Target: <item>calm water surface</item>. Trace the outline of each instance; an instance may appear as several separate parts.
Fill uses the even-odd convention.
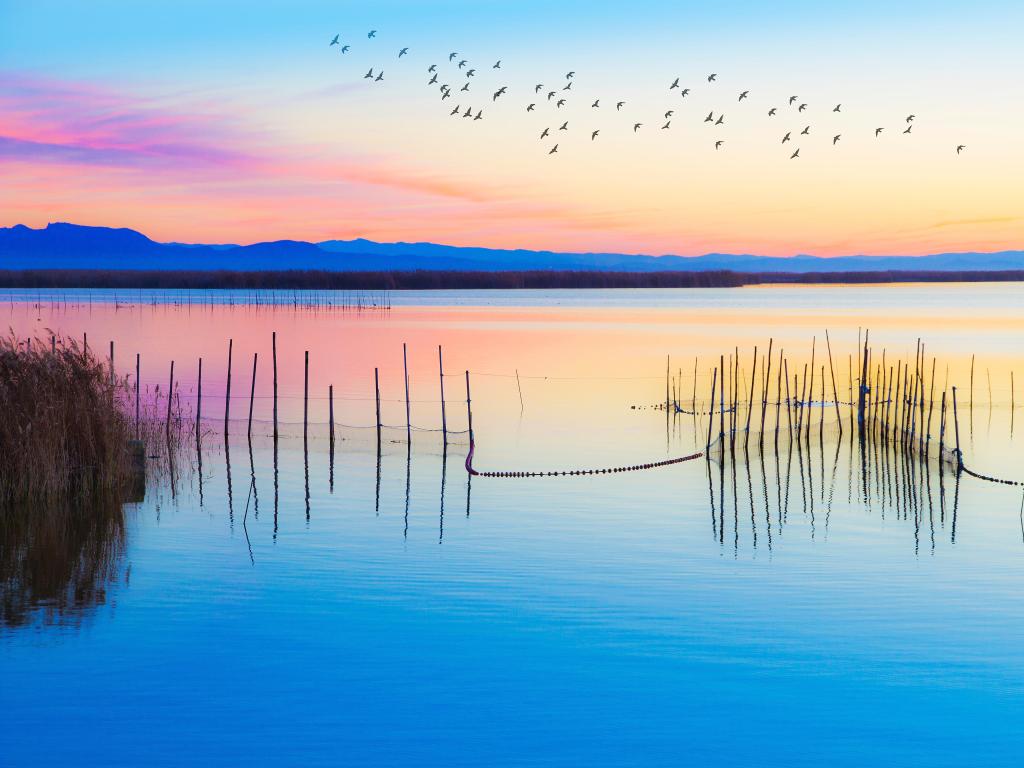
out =
[[[0,637],[2,765],[919,765],[1017,765],[1024,742],[1019,720],[1024,710],[1024,521],[1020,488],[957,477],[937,462],[895,463],[840,438],[831,413],[806,443],[788,441],[649,471],[587,477],[500,479],[467,476],[465,370],[471,374],[477,469],[550,470],[637,464],[703,449],[708,421],[651,408],[664,400],[666,360],[682,402],[708,390],[712,366],[738,347],[746,378],[754,345],[784,347],[791,364],[809,360],[814,336],[819,366],[827,328],[841,397],[848,400],[859,328],[870,328],[872,348],[911,360],[920,336],[940,382],[958,386],[964,459],[991,474],[1024,480],[1018,413],[1024,398],[1024,311],[1019,284],[944,286],[764,288],[738,290],[392,294],[390,311],[342,311],[335,306],[253,305],[195,294],[2,293],[0,307],[17,335],[84,337],[134,380],[136,352],[141,355],[141,386],[151,399],[166,392],[171,359],[183,413],[195,414],[198,359],[203,358],[203,449],[200,463],[193,443],[170,478],[154,467],[143,501],[126,505],[124,523],[77,532],[54,545],[40,532],[5,532]],[[276,452],[272,438],[271,334],[277,332],[281,435]],[[233,340],[230,438],[222,437],[229,338]],[[444,348],[447,450],[442,441],[437,345]],[[378,368],[385,428],[378,461],[373,369]],[[304,352],[309,352],[309,439],[302,438]],[[407,344],[412,444],[407,445],[402,343]],[[245,434],[254,354],[258,354],[251,449]],[[332,456],[328,436],[328,386],[333,386],[338,439]]]

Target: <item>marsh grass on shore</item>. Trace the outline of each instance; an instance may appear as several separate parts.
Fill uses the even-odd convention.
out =
[[[19,339],[12,335],[0,339],[0,508],[17,503],[60,503],[103,496],[124,499],[138,483],[140,460],[152,454],[171,459],[184,436],[180,409],[165,419],[166,398],[174,393],[150,393],[145,404],[135,402],[134,389],[126,378],[117,378],[103,361],[75,341],[54,337],[47,339]]]

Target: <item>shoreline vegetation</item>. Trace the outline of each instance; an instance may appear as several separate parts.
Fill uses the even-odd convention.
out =
[[[927,282],[1024,282],[1024,270],[976,270],[972,271],[892,270],[846,272],[790,273],[738,272],[728,270],[639,272],[544,270],[516,271],[451,271],[447,270],[371,271],[282,270],[277,271],[178,270],[0,270],[0,289],[181,289],[200,290],[235,289],[371,290],[536,289],[681,288],[713,288],[784,284],[873,284]]]

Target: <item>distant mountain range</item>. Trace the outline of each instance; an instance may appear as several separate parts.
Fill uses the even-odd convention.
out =
[[[38,230],[21,225],[0,229],[0,269],[153,270],[228,270],[251,271],[291,269],[365,272],[403,270],[487,271],[554,270],[639,272],[732,270],[738,272],[777,273],[804,273],[915,270],[944,271],[1024,270],[1024,251],[944,253],[921,256],[870,256],[856,255],[826,258],[803,255],[775,257],[710,253],[698,256],[574,253],[458,247],[428,243],[382,243],[366,240],[332,240],[316,243],[288,240],[242,245],[159,243],[134,230],[52,223]]]

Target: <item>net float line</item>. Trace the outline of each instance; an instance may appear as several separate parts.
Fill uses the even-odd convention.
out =
[[[588,469],[542,471],[478,471],[472,467],[475,444],[471,441],[466,460],[466,470],[471,476],[503,478],[520,478],[593,475],[608,474],[648,470],[682,463],[704,457],[704,451],[699,451],[690,455],[652,462],[624,466]]]

